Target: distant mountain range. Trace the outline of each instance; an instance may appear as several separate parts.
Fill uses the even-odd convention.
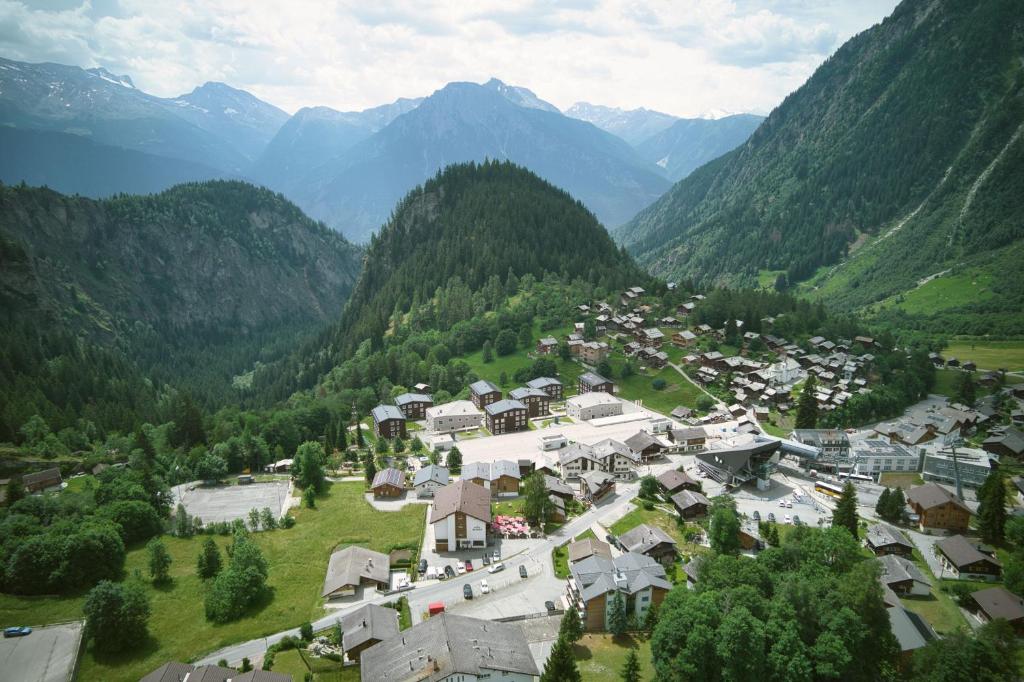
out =
[[[343,112],[325,107],[302,108],[292,116],[246,92],[221,83],[207,83],[177,98],[158,98],[136,88],[130,78],[101,69],[85,69],[57,64],[30,64],[0,58],[0,181],[47,185],[59,191],[103,198],[120,192],[156,192],[182,181],[217,178],[253,180],[283,193],[310,214],[357,241],[364,241],[386,221],[396,201],[450,163],[503,158],[525,166],[579,198],[608,228],[623,224],[668,189],[670,182],[742,141],[742,126],[705,120],[688,127],[685,120],[642,109],[627,111],[579,103],[564,114],[529,90],[492,79],[482,84],[452,83],[425,98],[403,99],[367,110]]]

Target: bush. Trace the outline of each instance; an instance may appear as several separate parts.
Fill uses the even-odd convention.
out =
[[[666,386],[666,382],[664,379],[659,377],[652,381],[652,389],[659,391],[664,390]]]
[[[293,527],[296,522],[294,518],[290,515],[285,515],[281,521],[281,527],[285,529],[289,529]]]
[[[146,639],[150,606],[144,589],[136,582],[118,583],[102,580],[87,595],[83,610],[86,616],[86,625],[88,636],[92,638],[96,649],[107,652],[116,652],[134,648]]]
[[[651,512],[654,508],[654,502],[650,500],[643,500],[642,505],[643,509]]]
[[[300,634],[301,638],[307,642],[313,641],[313,629],[311,623],[307,621],[301,624],[300,629]]]

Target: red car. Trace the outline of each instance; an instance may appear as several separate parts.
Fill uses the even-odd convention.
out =
[[[473,569],[473,565],[471,560],[466,560],[465,563],[465,567],[467,572],[471,572],[475,569]]]

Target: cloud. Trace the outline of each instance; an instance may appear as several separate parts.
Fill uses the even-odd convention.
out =
[[[836,0],[656,0],[640,4],[627,0],[576,0],[554,3],[538,0],[425,0],[413,4],[396,0],[297,0],[288,4],[263,0],[189,0],[158,4],[145,0],[0,0],[0,56],[29,61],[56,61],[86,67],[100,66],[131,76],[138,87],[162,96],[179,95],[206,81],[219,80],[247,90],[291,112],[302,106],[325,105],[344,110],[364,108],[403,97],[422,96],[456,80],[483,81],[492,76],[526,87],[563,108],[579,100],[631,108],[642,106],[682,115],[696,115],[705,110],[768,111],[805,80],[842,41],[886,16],[896,4],[895,0],[862,0],[855,4]]]

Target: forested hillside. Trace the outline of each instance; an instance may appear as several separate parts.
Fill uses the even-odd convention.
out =
[[[775,110],[744,146],[694,172],[620,231],[619,238],[653,272],[671,277],[686,274],[706,283],[755,283],[760,270],[784,271],[792,284],[848,257],[851,265],[821,271],[815,283],[825,295],[846,306],[862,306],[914,288],[923,277],[976,262],[990,262],[1024,235],[1018,218],[1024,202],[1020,181],[1024,142],[1024,67],[1020,59],[1024,37],[1024,14],[1013,0],[962,3],[945,0],[906,0],[881,24],[851,39]],[[996,272],[996,276],[1020,275],[1019,258],[1013,272]]]
[[[152,387],[168,382],[216,402],[235,397],[231,376],[248,371],[256,360],[269,361],[321,324],[337,318],[357,275],[361,253],[336,233],[312,221],[279,195],[241,183],[219,181],[178,186],[159,195],[119,197],[101,201],[61,195],[48,189],[0,187],[0,297],[4,323],[0,338],[0,381],[5,425],[0,440],[8,440],[32,413],[51,415],[59,426],[71,422],[107,399],[117,403],[115,382],[122,382],[122,411],[131,412],[133,402],[146,418],[144,404],[153,400]],[[124,418],[115,416],[101,420],[123,426]]]

